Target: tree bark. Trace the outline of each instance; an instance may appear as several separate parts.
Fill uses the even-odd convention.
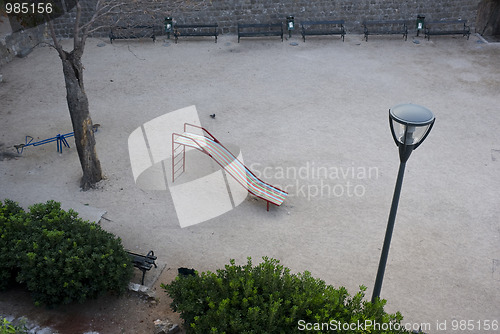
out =
[[[83,51],[76,47],[72,52],[63,51],[64,56],[60,54],[62,62],[67,96],[67,101],[73,128],[76,147],[83,173],[80,185],[83,190],[87,190],[94,187],[96,183],[103,179],[101,165],[97,155],[92,120],[90,116],[88,100],[84,89],[83,78],[83,66],[81,62]]]

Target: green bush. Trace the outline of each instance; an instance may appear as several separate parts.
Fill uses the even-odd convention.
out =
[[[5,200],[3,204],[0,200],[0,290],[4,290],[15,278],[15,273],[18,271],[17,264],[19,260],[18,256],[22,249],[21,243],[22,243],[28,232],[27,223],[25,220],[26,215],[23,209],[16,203],[10,200]]]
[[[236,266],[234,259],[222,270],[215,273],[209,272],[194,276],[178,277],[171,283],[161,285],[173,300],[171,305],[174,310],[180,312],[189,333],[300,333],[307,329],[314,333],[336,332],[341,333],[405,333],[399,326],[402,317],[400,313],[388,314],[384,311],[385,300],[378,300],[374,304],[363,300],[366,288],[361,285],[360,290],[352,298],[344,287],[336,289],[321,280],[313,278],[307,271],[302,274],[291,274],[289,269],[280,265],[278,260],[263,257],[265,261],[254,267],[249,257],[246,266]],[[358,327],[351,324],[369,324],[378,324],[379,328]],[[354,326],[345,330],[345,326]]]
[[[18,325],[14,325],[11,323],[5,318],[1,317],[0,320],[0,334],[23,334],[28,333],[26,326],[24,324]]]
[[[0,244],[3,259],[7,259],[6,265],[2,265],[2,277],[15,275],[17,282],[25,284],[32,293],[36,304],[54,305],[71,303],[75,301],[82,302],[89,298],[94,298],[105,292],[113,292],[120,293],[125,291],[132,275],[133,265],[123,247],[120,239],[105,231],[97,224],[83,221],[74,210],[65,211],[61,209],[60,203],[50,201],[46,203],[32,205],[28,213],[20,212],[0,220],[1,237]]]

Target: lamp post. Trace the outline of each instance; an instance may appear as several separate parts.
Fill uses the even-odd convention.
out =
[[[164,21],[164,25],[165,31],[167,34],[167,38],[170,39],[170,34],[172,31],[172,24],[173,20],[172,17],[165,17]]]
[[[420,31],[424,28],[425,16],[419,15],[417,15],[416,28],[417,32],[417,36],[419,36]]]
[[[435,120],[433,113],[425,107],[413,104],[400,104],[389,110],[389,119],[390,127],[394,141],[399,148],[400,163],[398,175],[389,216],[385,237],[376,278],[372,299],[372,303],[379,298],[392,236],[403,179],[406,162],[411,154],[425,139],[431,130]]]
[[[294,30],[295,23],[294,16],[290,15],[286,17],[287,23],[287,29],[289,33],[289,38],[291,38],[292,30]]]

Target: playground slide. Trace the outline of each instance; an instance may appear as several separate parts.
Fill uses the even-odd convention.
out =
[[[213,136],[204,128],[194,125],[186,123],[184,126],[184,133],[180,134],[172,133],[172,181],[175,182],[175,173],[181,169],[178,166],[181,162],[176,162],[176,157],[182,158],[182,170],[185,170],[185,147],[188,146],[196,149],[208,155],[213,159],[230,175],[246,189],[252,194],[266,201],[267,203],[267,210],[269,210],[269,202],[277,206],[282,204],[288,193],[261,180],[242,163]],[[201,130],[204,134],[197,134],[187,131],[187,127],[193,127]],[[182,152],[177,151],[182,146]]]

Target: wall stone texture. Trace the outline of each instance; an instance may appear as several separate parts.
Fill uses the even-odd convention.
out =
[[[423,15],[428,20],[451,19],[467,19],[474,33],[479,9],[484,1],[476,0],[414,0],[410,1],[392,0],[285,0],[278,1],[260,0],[170,0],[162,1],[140,0],[134,2],[135,9],[143,7],[153,11],[154,15],[135,14],[126,23],[155,25],[163,27],[163,21],[166,16],[172,17],[175,23],[218,23],[220,34],[232,34],[236,33],[238,23],[262,23],[282,21],[286,21],[286,16],[293,15],[297,25],[300,21],[315,20],[333,20],[344,19],[347,33],[358,34],[363,32],[361,23],[365,20],[392,20],[403,19],[411,21],[416,20],[417,15]],[[9,61],[17,55],[21,55],[47,37],[45,25],[40,27],[24,30],[0,37],[0,66]],[[54,27],[59,38],[72,38],[73,23],[77,14],[74,8],[54,21]],[[95,7],[96,0],[82,0],[82,22],[89,20]],[[109,37],[109,28],[94,33],[92,37]],[[415,29],[415,25],[410,24],[410,29]]]
[[[467,18],[474,30],[479,0],[444,0],[440,1],[430,0],[411,1],[391,0],[283,0],[279,1],[257,0],[233,0],[167,1],[153,2],[149,0],[143,0],[148,7],[154,6],[157,11],[156,18],[146,22],[138,17],[137,23],[163,26],[163,17],[170,16],[174,19],[174,23],[210,23],[217,22],[221,33],[236,33],[237,23],[263,23],[279,21],[286,21],[286,16],[294,15],[296,24],[306,20],[337,19],[344,19],[346,28],[348,33],[362,33],[361,23],[365,20],[392,20],[401,19],[414,21],[419,14],[430,20]],[[74,18],[74,11],[56,20],[56,27],[59,37],[71,37],[71,23]],[[93,0],[87,0],[83,17],[90,17]],[[96,36],[104,37],[108,35],[108,31],[103,31]]]
[[[15,57],[23,57],[29,54],[34,47],[44,40],[45,26],[41,26],[13,33],[7,34],[0,36],[0,66],[4,65]]]

